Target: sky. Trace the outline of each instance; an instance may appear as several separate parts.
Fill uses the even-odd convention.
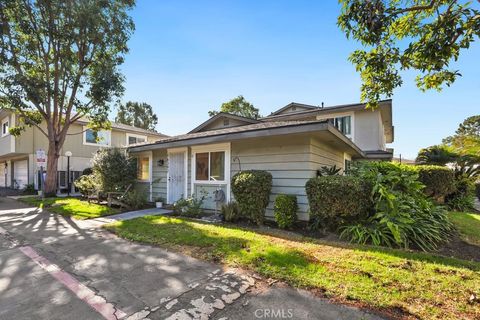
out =
[[[303,0],[221,1],[138,0],[136,7],[131,13],[137,27],[129,42],[130,50],[121,68],[126,79],[124,100],[150,103],[159,118],[158,131],[170,135],[186,133],[207,119],[209,110],[218,109],[222,103],[240,95],[260,109],[262,115],[267,115],[291,102],[328,106],[360,102],[360,77],[348,59],[350,53],[361,46],[345,37],[335,23],[341,8],[336,0],[320,1]],[[393,95],[393,121],[395,128],[395,141],[388,147],[393,147],[395,156],[401,154],[403,158],[414,158],[420,148],[440,143],[443,138],[452,134],[466,117],[480,113],[480,46],[477,41],[451,67],[458,69],[462,75],[451,87],[446,87],[442,92],[432,91],[425,93],[418,90],[414,81],[416,72],[402,73],[405,82]]]

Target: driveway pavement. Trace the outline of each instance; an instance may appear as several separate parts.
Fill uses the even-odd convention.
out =
[[[226,270],[217,265],[200,261],[190,257],[159,248],[130,242],[119,238],[99,228],[100,221],[78,221],[28,207],[12,199],[0,198],[0,319],[224,319],[381,319],[376,316],[354,308],[333,304],[302,291],[282,285],[269,286],[250,275],[237,270]]]

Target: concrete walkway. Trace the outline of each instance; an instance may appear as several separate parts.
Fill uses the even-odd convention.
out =
[[[149,215],[163,215],[170,214],[174,211],[170,210],[161,208],[148,208],[150,209],[139,210],[126,212],[114,215],[111,215],[103,217],[97,218],[90,220],[93,221],[98,222],[102,224],[118,221],[124,220],[128,220]]]
[[[0,198],[0,319],[221,319],[278,319],[281,314],[283,318],[302,319],[381,319],[376,316],[358,309],[330,303],[326,300],[316,298],[307,292],[280,285],[269,286],[254,277],[239,270],[228,269],[156,247],[131,242],[121,239],[98,227],[98,223],[79,221],[31,208],[12,199]]]

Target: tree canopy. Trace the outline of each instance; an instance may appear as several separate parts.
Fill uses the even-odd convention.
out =
[[[480,155],[480,115],[476,115],[467,118],[460,124],[454,135],[448,137],[443,140],[443,144],[447,145],[461,154],[467,154]]]
[[[262,116],[259,113],[259,109],[254,107],[254,105],[245,100],[245,99],[241,94],[239,96],[229,101],[222,104],[219,111],[214,110],[208,112],[210,117],[215,115],[221,112],[224,112],[253,119],[257,119]]]
[[[127,42],[134,29],[134,24],[127,12],[135,5],[133,0],[73,1],[53,0],[49,1],[11,0],[0,2],[0,97],[0,107],[11,110],[20,116],[21,123],[10,131],[14,134],[19,134],[27,126],[36,126],[40,132],[46,136],[49,142],[46,187],[47,193],[54,193],[56,184],[57,160],[70,126],[81,118],[88,118],[93,129],[109,128],[108,115],[111,106],[123,93],[123,77],[118,68],[128,50]]]
[[[459,70],[450,67],[451,63],[459,58],[462,51],[469,48],[472,42],[480,37],[480,11],[473,8],[473,2],[449,0],[407,0],[403,1],[393,0],[340,0],[342,8],[338,21],[339,28],[350,38],[359,41],[365,48],[353,52],[349,59],[360,73],[362,81],[361,100],[367,102],[369,107],[376,107],[379,100],[392,96],[394,89],[402,85],[400,70],[417,70],[416,85],[422,91],[432,89],[441,90],[444,85],[449,86],[461,75]]]
[[[155,128],[158,122],[158,117],[153,111],[152,106],[144,102],[141,103],[137,102],[132,102],[130,101],[125,104],[120,104],[118,111],[115,121],[116,122],[148,130],[155,131]]]

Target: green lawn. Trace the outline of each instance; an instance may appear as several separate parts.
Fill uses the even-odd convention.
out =
[[[480,303],[469,303],[469,298],[473,292],[480,296],[480,263],[476,263],[422,253],[363,246],[355,246],[338,243],[329,243],[275,231],[267,233],[261,233],[232,226],[220,226],[171,217],[149,216],[115,223],[105,226],[110,230],[127,239],[158,245],[192,255],[196,257],[256,271],[264,276],[286,281],[294,286],[320,289],[325,295],[341,302],[353,301],[358,304],[373,308],[391,310],[399,308],[408,314],[425,319],[469,319],[480,318]]]
[[[480,245],[480,214],[469,213],[459,212],[451,212],[449,216],[451,221],[455,224],[461,236],[465,241],[475,245]]]
[[[114,214],[119,212],[119,210],[102,205],[92,203],[76,198],[47,198],[43,200],[38,197],[27,197],[19,200],[28,204],[47,209],[50,212],[57,213],[65,216],[69,216],[80,220],[94,218]]]

